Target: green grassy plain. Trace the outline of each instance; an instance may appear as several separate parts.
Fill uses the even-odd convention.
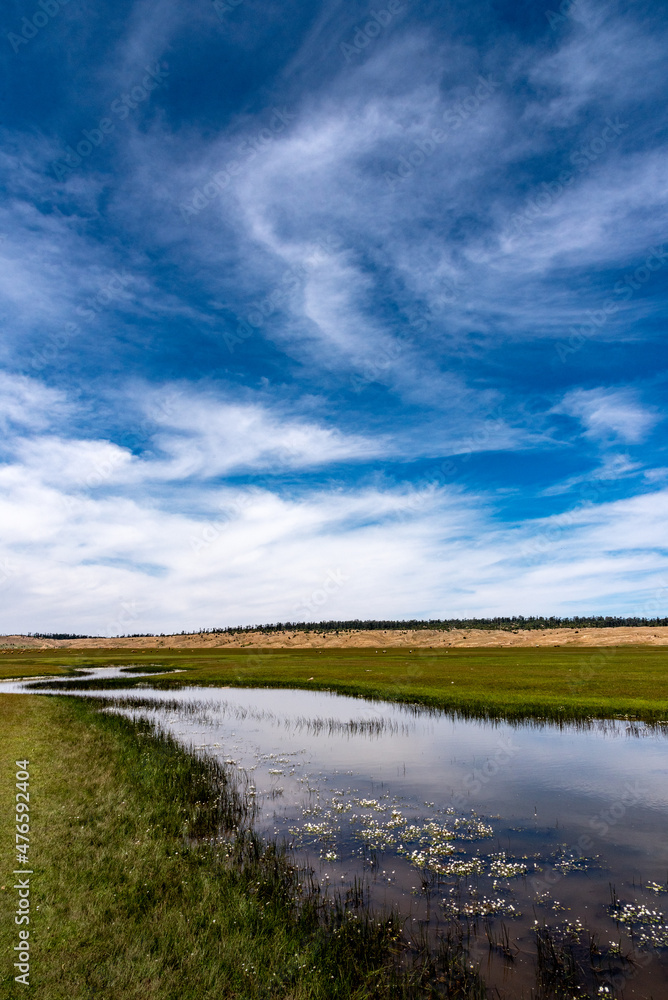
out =
[[[422,704],[482,717],[573,719],[602,718],[625,715],[648,721],[668,720],[668,649],[656,646],[629,645],[601,647],[573,647],[416,649],[316,649],[266,650],[249,649],[109,651],[104,649],[66,652],[43,651],[5,654],[0,658],[0,678],[27,675],[68,673],[73,667],[158,664],[184,671],[159,681],[161,687],[169,688],[186,684],[293,687],[334,691],[338,693]]]

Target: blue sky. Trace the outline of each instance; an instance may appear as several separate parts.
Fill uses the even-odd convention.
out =
[[[128,633],[267,621],[514,614],[665,614],[668,589],[668,460],[665,453],[666,319],[668,284],[666,109],[668,14],[664,3],[568,2],[366,3],[158,0],[81,5],[77,0],[10,0],[3,10],[0,240],[2,336],[0,350],[1,630]]]

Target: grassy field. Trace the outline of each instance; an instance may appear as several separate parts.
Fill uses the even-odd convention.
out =
[[[170,740],[156,738],[147,726],[99,714],[84,700],[0,695],[0,825],[2,869],[0,892],[0,998],[16,998],[25,987],[13,982],[12,949],[19,939],[14,920],[18,894],[14,889],[14,761],[26,758],[30,760],[31,990],[39,1000],[208,1000],[277,998],[297,1000],[436,996],[426,983],[436,975],[431,963],[412,965],[410,973],[396,971],[399,928],[394,919],[372,917],[352,901],[346,911],[324,900],[287,858],[252,835],[248,803],[219,764],[192,757]],[[480,997],[478,978],[466,971],[462,953],[451,952],[438,975],[452,978],[453,996]],[[224,842],[214,836],[222,826],[237,828]]]
[[[649,721],[668,720],[668,650],[658,646],[625,646],[593,648],[464,648],[445,650],[372,649],[263,651],[249,650],[156,650],[134,653],[103,650],[65,653],[43,652],[5,653],[0,660],[0,677],[70,672],[74,666],[135,665],[157,664],[178,668],[184,672],[162,680],[159,685],[169,687],[185,684],[252,686],[282,686],[332,690],[340,693],[424,704],[484,717],[574,719],[627,715]]]

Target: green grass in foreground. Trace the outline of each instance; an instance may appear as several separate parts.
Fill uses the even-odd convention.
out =
[[[326,904],[282,854],[258,841],[249,829],[247,803],[218,763],[189,755],[170,739],[155,737],[147,726],[100,714],[84,700],[0,695],[0,827],[2,870],[0,897],[0,998],[17,998],[26,987],[13,983],[12,949],[18,938],[13,920],[17,894],[13,889],[14,787],[15,760],[30,759],[31,851],[31,991],[38,1000],[261,1000],[302,1000],[434,997],[480,998],[485,995],[476,974],[467,972],[463,951],[452,948],[437,972],[427,960],[399,974],[393,956],[397,949],[398,925],[392,918],[372,918],[351,901],[348,910]],[[225,845],[212,837],[224,823],[242,830]],[[436,977],[442,985],[431,991]]]
[[[134,653],[104,650],[56,654],[52,651],[3,656],[0,662],[0,678],[19,674],[58,672],[70,667],[158,663],[185,671],[155,683],[168,688],[185,684],[294,687],[331,690],[340,693],[416,703],[488,718],[547,718],[557,720],[604,718],[625,715],[648,721],[668,720],[668,648],[630,645],[611,647],[559,647],[420,649],[376,649],[270,650],[152,650]]]

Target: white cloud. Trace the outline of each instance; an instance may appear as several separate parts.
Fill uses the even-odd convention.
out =
[[[633,101],[663,92],[665,37],[659,29],[650,34],[642,23],[626,10],[621,15],[617,5],[586,0],[578,0],[571,7],[565,19],[555,25],[561,37],[557,48],[535,61],[528,69],[529,80],[540,90],[542,99],[532,109],[542,125],[562,126],[577,121],[587,106],[594,102],[608,104],[622,100]],[[544,96],[546,89],[552,96],[547,101]]]
[[[43,430],[63,417],[69,409],[64,392],[45,386],[42,382],[22,375],[0,372],[0,428],[6,435],[20,428],[35,430]]]
[[[613,503],[578,508],[557,517],[505,527],[495,521],[490,500],[458,488],[366,487],[320,488],[285,494],[267,487],[236,488],[181,481],[176,501],[170,494],[134,497],[121,482],[110,480],[103,494],[71,482],[49,484],[59,461],[79,478],[86,471],[86,450],[80,441],[69,456],[58,453],[50,469],[39,461],[3,467],[0,479],[0,582],[3,612],[0,627],[7,631],[84,631],[103,634],[190,629],[203,625],[361,617],[437,617],[523,613],[644,612],[639,602],[662,586],[668,567],[668,489]],[[89,443],[91,462],[109,459],[108,445]],[[146,477],[163,459],[146,459]],[[29,457],[40,455],[38,438]]]
[[[32,471],[42,483],[51,485],[64,490],[86,490],[131,481],[140,464],[130,451],[108,441],[69,439],[54,435],[17,439],[13,443],[13,449],[23,468]]]
[[[541,496],[554,496],[568,492],[579,486],[583,497],[590,499],[601,489],[600,484],[607,484],[642,474],[645,481],[650,482],[660,479],[662,475],[654,475],[658,470],[645,470],[641,462],[634,461],[626,454],[607,454],[600,466],[581,474],[569,477],[546,488],[541,492]]]
[[[584,428],[585,436],[598,441],[619,441],[629,443],[638,443],[644,440],[660,418],[658,414],[642,406],[633,391],[628,389],[617,389],[597,388],[588,390],[582,389],[573,390],[565,395],[561,403],[553,412],[562,412],[579,419]]]
[[[160,389],[135,386],[124,398],[114,394],[116,408],[123,398],[129,427],[133,428],[132,409],[137,413],[141,431],[153,448],[150,456],[136,457],[129,449],[109,441],[62,436],[55,433],[29,435],[27,431],[46,430],[65,410],[64,395],[31,379],[1,375],[0,380],[0,421],[5,420],[10,431],[4,445],[18,460],[21,468],[29,470],[43,483],[66,489],[84,490],[157,481],[181,482],[191,477],[207,480],[231,473],[262,470],[266,473],[296,469],[302,470],[392,454],[397,450],[388,438],[349,434],[315,421],[286,415],[268,402],[232,402],[201,389],[166,386]]]
[[[315,467],[333,463],[377,456],[388,452],[388,443],[381,438],[373,439],[344,433],[312,422],[286,417],[267,407],[257,404],[225,403],[210,397],[191,394],[176,402],[168,418],[164,420],[165,429],[155,434],[155,444],[168,458],[163,466],[158,463],[159,475],[175,479],[193,475],[211,477],[235,471],[261,468],[265,470]]]

